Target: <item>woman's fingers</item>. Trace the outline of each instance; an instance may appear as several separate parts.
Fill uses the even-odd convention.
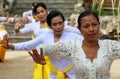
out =
[[[35,56],[33,55],[34,54],[29,51],[28,52],[29,54],[33,59],[37,64],[37,62]]]
[[[41,62],[44,66],[46,64],[45,57],[44,59],[43,52],[43,48],[40,48],[40,54]]]
[[[45,65],[46,64],[43,54],[42,49],[41,51],[42,55],[39,55],[36,49],[32,49],[32,54],[30,51],[28,52],[35,62],[41,64],[41,65]]]
[[[4,48],[9,49],[9,43],[8,45],[9,41],[9,37],[8,34],[6,34],[2,37],[4,38],[0,41],[0,45],[1,43],[3,48],[4,46]]]
[[[43,55],[43,50],[44,49],[40,48],[40,56],[42,59]]]

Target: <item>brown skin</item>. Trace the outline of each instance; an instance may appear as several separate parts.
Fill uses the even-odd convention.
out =
[[[41,65],[45,65],[46,64],[43,54],[43,50],[44,49],[40,48],[40,56],[38,53],[36,49],[32,49],[32,52],[29,51],[28,53],[29,53],[35,62],[41,64]]]
[[[88,15],[84,17],[81,19],[81,25],[79,29],[83,35],[84,36],[83,45],[82,46],[85,53],[86,57],[87,58],[91,60],[91,63],[96,57],[97,59],[97,53],[99,49],[98,40],[98,39],[100,28],[99,22],[97,20],[93,15]]]
[[[55,42],[59,41],[60,38],[62,34],[64,27],[64,23],[61,16],[57,16],[57,17],[52,18],[51,23],[51,28],[53,29],[54,33],[54,40]]]
[[[9,36],[6,34],[4,35],[2,40],[0,40],[0,44],[2,44],[2,46],[6,49],[10,49],[14,50],[14,46],[12,45],[10,45],[8,44],[9,40]]]
[[[35,14],[40,21],[41,22],[40,27],[41,28],[45,28],[45,24],[48,13],[48,10],[47,10],[42,7],[38,7],[36,11],[38,12]]]

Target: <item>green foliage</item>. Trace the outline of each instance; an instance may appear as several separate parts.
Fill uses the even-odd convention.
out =
[[[100,16],[101,15],[102,17],[102,15],[115,15],[116,16],[117,15],[117,11],[114,11],[114,14],[113,13],[113,11],[111,10],[101,10]],[[99,14],[99,11],[97,10],[93,10],[98,14]]]

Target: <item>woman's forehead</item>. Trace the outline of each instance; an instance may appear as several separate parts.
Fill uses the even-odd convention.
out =
[[[62,17],[61,16],[57,16],[51,19],[52,21],[53,22],[62,20]]]
[[[92,20],[97,21],[97,18],[93,15],[88,15],[86,16],[85,16],[81,18],[81,22],[88,21],[94,21]]]

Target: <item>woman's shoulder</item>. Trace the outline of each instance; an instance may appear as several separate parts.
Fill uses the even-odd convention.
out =
[[[116,40],[105,39],[101,40],[98,41],[102,42],[120,42]]]
[[[118,45],[120,45],[120,42],[116,40],[105,39],[103,40],[99,40],[99,44],[105,46]]]
[[[82,40],[83,38],[83,36],[73,32],[67,32],[65,31],[63,32],[64,36],[74,38],[72,39],[76,38],[74,39],[78,38]]]

